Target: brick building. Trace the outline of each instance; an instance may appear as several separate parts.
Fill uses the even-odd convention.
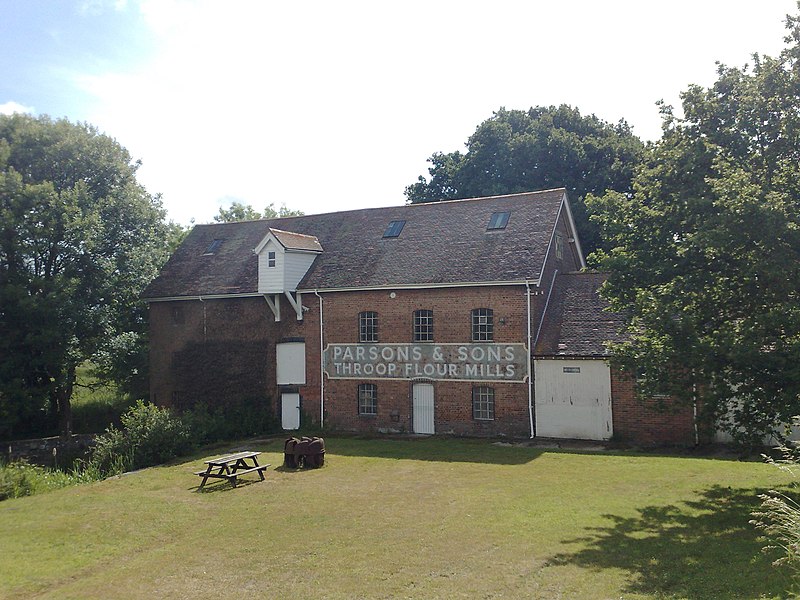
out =
[[[613,435],[641,443],[692,443],[694,433],[690,411],[661,412],[634,399],[633,382],[609,368],[604,342],[618,338],[621,323],[597,295],[602,275],[577,272],[586,266],[564,189],[531,193],[256,221],[197,225],[144,293],[150,306],[151,400],[181,408],[199,400],[209,405],[269,397],[284,430],[296,429],[304,420],[342,431],[439,433],[608,439]]]

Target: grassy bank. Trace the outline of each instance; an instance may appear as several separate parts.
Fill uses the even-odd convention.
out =
[[[262,462],[273,463],[265,481],[233,488],[223,482],[196,492],[203,458],[242,446],[233,444],[210,450],[179,463],[0,504],[0,597],[87,598],[215,597],[426,598],[780,598],[788,582],[760,551],[761,544],[748,522],[759,492],[789,482],[786,475],[763,464],[698,458],[576,453],[494,445],[474,440],[368,440],[330,438],[325,468],[301,472],[274,470],[282,461],[282,441],[251,443],[245,447],[265,452]]]

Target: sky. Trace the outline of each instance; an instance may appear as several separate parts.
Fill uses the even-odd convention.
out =
[[[141,165],[137,178],[152,194],[160,193],[169,218],[181,224],[209,222],[219,209],[237,201],[261,209],[270,205],[314,213],[403,204],[405,187],[426,174],[431,153],[461,150],[476,127],[496,110],[567,104],[612,123],[625,119],[642,139],[655,140],[660,136],[659,99],[679,107],[680,93],[690,84],[709,86],[716,80],[716,61],[738,67],[750,62],[753,52],[775,56],[783,48],[784,15],[800,13],[795,0],[611,0],[511,1],[404,0],[399,2],[223,0],[0,0],[0,113],[23,112],[91,123],[121,143]]]

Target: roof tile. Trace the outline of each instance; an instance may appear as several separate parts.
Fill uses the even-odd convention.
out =
[[[257,289],[257,260],[253,250],[272,228],[285,233],[295,242],[312,235],[323,249],[300,284],[298,289],[330,289],[438,284],[535,281],[539,278],[549,243],[565,194],[564,188],[545,191],[480,198],[243,222],[196,225],[142,296],[149,299],[188,296],[255,293]],[[512,212],[506,229],[487,232],[486,227],[493,212]],[[393,220],[406,220],[406,225],[398,238],[382,238],[387,225]],[[213,239],[224,239],[217,254],[204,256],[204,252]]]

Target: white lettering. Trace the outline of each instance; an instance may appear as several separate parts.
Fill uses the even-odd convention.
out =
[[[506,365],[505,370],[505,374],[507,378],[513,378],[515,374],[515,365],[511,364],[512,365]]]
[[[397,361],[407,362],[409,359],[409,352],[410,348],[407,346],[399,346],[397,349]]]
[[[412,360],[415,361],[420,361],[422,358],[422,353],[421,349],[417,346],[413,346],[412,349]]]
[[[333,349],[333,356],[334,360],[341,357],[343,349],[341,346],[334,346]]]
[[[353,357],[352,348],[348,346],[346,346],[343,351],[342,356],[343,359],[352,361]]]
[[[436,370],[434,365],[432,364],[425,364],[423,367],[423,371],[426,376],[431,377],[434,375]]]
[[[500,361],[500,348],[495,346],[490,346],[488,349],[488,360],[498,362]]]
[[[365,353],[366,349],[361,346],[357,346],[356,349],[355,356],[355,360],[362,361],[365,359]]]
[[[505,349],[505,357],[506,361],[513,362],[515,358],[514,346],[506,346]]]
[[[375,346],[371,346],[369,349],[369,360],[374,361],[378,360],[378,348]]]
[[[467,347],[464,346],[460,346],[457,351],[458,355],[458,360],[462,362],[466,361],[468,357],[467,351],[468,351]]]
[[[363,371],[364,375],[370,375],[374,372],[375,368],[374,364],[369,363],[367,363],[363,365]]]
[[[472,360],[479,361],[483,361],[485,358],[485,350],[481,347],[473,347],[470,353]]]
[[[381,356],[384,360],[389,361],[393,361],[395,353],[392,347],[386,346],[381,351]]]
[[[452,378],[456,378],[457,377],[458,365],[456,364],[452,364],[452,363],[447,365],[448,367],[448,376]]]

